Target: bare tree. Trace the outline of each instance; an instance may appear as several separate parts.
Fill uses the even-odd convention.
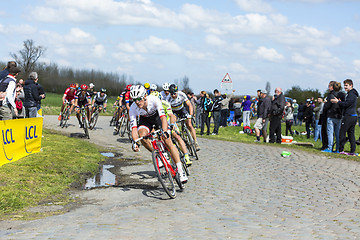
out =
[[[18,65],[18,66],[24,70],[25,77],[27,77],[28,76],[30,72],[34,71],[35,67],[36,67],[36,63],[41,56],[45,53],[46,49],[42,46],[36,46],[33,40],[25,40],[23,44],[24,48],[17,53],[10,53],[10,56],[14,58]]]

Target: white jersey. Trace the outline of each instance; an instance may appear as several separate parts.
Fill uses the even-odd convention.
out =
[[[156,116],[157,112],[159,117],[165,116],[165,112],[163,108],[161,100],[157,97],[153,95],[149,95],[148,97],[147,95],[147,106],[146,110],[142,108],[139,108],[135,103],[130,106],[129,114],[130,118],[130,127],[133,128],[137,127],[137,116],[146,117],[151,117]]]
[[[177,93],[177,97],[175,99],[170,96],[172,95],[169,94],[166,99],[170,104],[171,106],[173,111],[177,111],[181,110],[184,106],[184,103],[189,100],[185,93],[181,91],[178,91]]]
[[[97,93],[94,98],[95,102],[100,103],[107,103],[107,96],[104,92],[104,96],[102,98],[100,94],[102,93],[98,92]]]

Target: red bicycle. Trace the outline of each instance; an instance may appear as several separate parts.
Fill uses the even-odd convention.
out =
[[[152,152],[152,158],[154,166],[158,179],[168,196],[173,199],[176,198],[176,192],[175,185],[173,180],[175,180],[181,190],[184,188],[184,184],[180,180],[180,178],[177,167],[174,161],[171,157],[170,153],[165,144],[161,139],[161,137],[163,134],[163,130],[160,129],[148,134],[145,136],[138,139],[134,142],[136,143],[143,139],[148,139],[150,140],[154,150]]]

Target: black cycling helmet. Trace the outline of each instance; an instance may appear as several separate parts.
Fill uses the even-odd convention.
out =
[[[106,89],[105,88],[101,88],[100,92],[105,93],[106,93]]]
[[[170,94],[173,94],[177,92],[178,90],[178,88],[176,84],[172,84],[169,86],[169,90]]]

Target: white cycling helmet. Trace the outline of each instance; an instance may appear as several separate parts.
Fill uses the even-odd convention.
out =
[[[91,88],[93,88],[95,85],[92,83],[90,83],[89,86]]]
[[[163,90],[168,91],[170,86],[170,83],[166,82],[162,85],[163,89]]]
[[[140,85],[134,85],[136,86],[132,86],[130,92],[130,96],[132,99],[143,98],[145,96],[146,92],[146,90],[144,86]]]
[[[151,84],[150,89],[151,90],[152,90],[156,91],[157,89],[157,85],[155,84]]]

